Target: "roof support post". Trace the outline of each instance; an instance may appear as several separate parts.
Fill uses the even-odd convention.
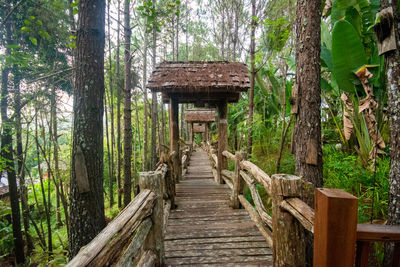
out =
[[[173,174],[175,178],[174,180],[178,183],[181,179],[182,173],[180,153],[179,138],[179,109],[178,100],[176,96],[170,96],[169,99],[169,105],[170,139],[170,150],[172,151],[176,151],[176,152],[173,159]]]
[[[209,124],[207,121],[205,124],[205,136],[204,140],[205,139],[204,141],[206,144],[209,139]]]
[[[192,144],[193,146],[194,136],[194,131],[193,126],[194,128],[194,124],[192,121],[190,124],[190,132],[191,130],[190,135],[190,141]]]
[[[217,182],[220,184],[224,183],[221,174],[222,169],[227,169],[228,163],[227,164],[227,159],[222,154],[223,151],[228,149],[228,124],[227,120],[228,110],[227,101],[225,100],[221,100],[218,104],[218,114],[219,118],[218,127],[218,178]]]

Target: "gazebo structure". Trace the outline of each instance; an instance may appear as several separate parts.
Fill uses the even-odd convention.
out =
[[[179,135],[178,112],[179,103],[193,103],[199,107],[204,107],[206,103],[210,107],[217,107],[218,115],[218,170],[226,169],[227,165],[227,159],[222,156],[222,152],[227,149],[228,143],[228,127],[227,123],[228,103],[237,102],[241,92],[246,92],[250,87],[250,83],[248,74],[248,70],[245,64],[237,62],[216,61],[214,62],[196,62],[163,62],[158,65],[153,72],[148,82],[147,87],[153,92],[161,92],[163,101],[169,103],[170,137],[170,150],[179,152]],[[179,153],[175,153],[174,165],[174,169],[178,171],[176,179],[179,181],[181,177],[181,165]],[[222,183],[221,175],[219,172],[218,177],[218,181]]]
[[[214,122],[215,120],[215,111],[210,109],[188,109],[185,113],[185,120],[187,123],[191,125],[191,127],[190,142],[193,143],[194,137],[194,133],[204,133],[204,140],[207,141],[209,140],[209,123]],[[198,123],[197,125],[194,123]]]

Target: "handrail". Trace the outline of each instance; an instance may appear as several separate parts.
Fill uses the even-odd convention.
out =
[[[253,163],[245,160],[240,152],[232,153],[226,150],[221,153],[224,159],[235,161],[235,173],[224,169],[219,171],[223,180],[232,189],[231,202],[232,208],[239,208],[238,202],[245,208],[267,242],[270,246],[274,246],[274,261],[279,265],[292,265],[294,259],[304,259],[305,244],[303,239],[291,240],[293,245],[297,247],[298,254],[293,256],[289,244],[279,244],[289,239],[301,237],[301,233],[294,233],[300,229],[295,223],[299,224],[314,235],[316,211],[301,199],[314,199],[313,193],[309,187],[309,183],[296,176],[286,175],[275,175],[271,177]],[[354,244],[357,240],[357,249],[356,266],[367,266],[370,242],[380,241],[389,242],[400,242],[400,226],[357,224],[352,230],[348,227],[347,231],[356,231]],[[261,200],[256,184],[260,184],[272,199],[272,218],[267,212]],[[218,174],[218,158],[215,150],[208,142],[204,148],[209,154],[213,167],[212,171],[216,178]],[[248,187],[254,202],[254,206],[247,201],[243,194],[243,187],[245,183]],[[335,201],[334,198],[340,199],[344,193],[340,190],[326,190],[320,192],[333,192],[333,200],[328,201]],[[328,240],[323,242],[337,242],[337,237],[328,236]],[[400,255],[400,245],[397,243],[395,247],[395,255]],[[336,211],[331,211],[337,221],[342,219]],[[354,220],[358,216],[356,212],[345,220]],[[297,266],[303,266],[306,262],[295,261]],[[349,262],[355,262],[350,259],[345,259]],[[318,223],[328,223],[328,220]],[[314,259],[321,255],[316,254]],[[344,220],[341,224],[346,225]]]
[[[77,266],[98,266],[120,264],[127,260],[125,258],[137,259],[141,248],[149,232],[152,222],[148,218],[151,214],[156,201],[156,194],[148,190],[144,190],[138,194],[117,216],[114,220],[113,220],[83,249],[67,264],[68,267]],[[131,233],[135,233],[132,240]]]

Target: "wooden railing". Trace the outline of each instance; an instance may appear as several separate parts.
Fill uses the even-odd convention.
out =
[[[170,162],[164,163],[160,162],[157,166],[156,170],[151,172],[141,172],[139,176],[139,182],[140,192],[102,231],[69,262],[67,266],[151,266],[162,266],[164,259],[164,236],[170,210],[174,206],[176,175],[179,171],[172,169],[174,165]],[[191,152],[191,148],[184,148],[182,152],[182,171],[185,172]],[[172,161],[177,152],[172,151],[169,157]]]
[[[368,266],[368,257],[370,242],[381,241],[390,242],[400,242],[400,227],[396,226],[369,225],[357,224],[357,215],[358,199],[342,190],[334,189],[314,189],[312,185],[296,176],[282,174],[268,175],[253,163],[246,160],[246,155],[242,152],[237,152],[233,154],[228,151],[223,151],[222,155],[227,159],[235,162],[235,168],[233,172],[228,170],[218,170],[218,158],[215,149],[208,143],[205,148],[212,164],[215,181],[223,180],[231,189],[231,207],[236,208],[245,208],[265,239],[268,244],[273,250],[274,266],[306,266],[305,250],[307,246],[303,228],[314,235],[314,266],[353,266],[356,257],[356,266]],[[261,185],[272,200],[272,207],[268,213],[257,190],[257,184]],[[399,266],[400,245],[396,243],[393,266]],[[254,205],[248,202],[243,193],[246,184],[249,189]],[[314,199],[316,209],[311,208],[303,199],[310,200]]]

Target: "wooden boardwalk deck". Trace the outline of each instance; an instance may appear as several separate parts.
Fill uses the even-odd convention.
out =
[[[168,222],[165,240],[165,265],[170,266],[184,265],[197,266],[203,265],[210,266],[272,266],[272,252],[244,209],[236,210],[229,207],[229,188],[225,185],[219,185],[214,181],[207,153],[198,148],[192,155],[188,171],[181,182],[177,184],[176,199],[177,209],[171,211]]]

